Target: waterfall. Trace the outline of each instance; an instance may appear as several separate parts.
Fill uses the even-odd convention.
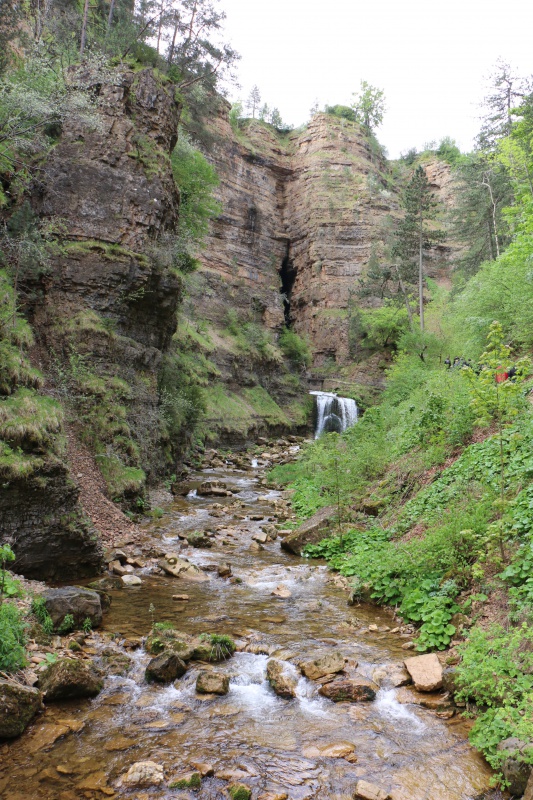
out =
[[[336,432],[341,433],[356,423],[358,418],[358,411],[357,406],[354,400],[350,398],[338,397],[336,394],[332,393],[313,391],[309,393],[316,397],[316,418],[315,439],[319,438],[323,432]]]

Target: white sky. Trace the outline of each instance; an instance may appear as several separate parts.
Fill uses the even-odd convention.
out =
[[[226,37],[242,56],[238,69],[240,88],[231,90],[230,99],[245,99],[254,83],[258,85],[264,102],[279,108],[284,121],[297,126],[307,121],[312,104],[349,104],[362,79],[385,91],[387,110],[383,124],[376,134],[393,159],[413,146],[421,149],[424,143],[450,136],[456,139],[462,150],[468,150],[478,129],[479,105],[485,93],[486,80],[499,56],[509,63],[523,76],[533,74],[533,2],[527,0],[363,0],[220,0],[220,8],[227,12]]]

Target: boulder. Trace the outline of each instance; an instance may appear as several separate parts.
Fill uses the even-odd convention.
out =
[[[229,690],[229,676],[219,672],[214,671],[202,670],[199,674],[196,683],[196,691],[201,694],[211,694],[226,695]]]
[[[146,761],[144,762],[135,762],[129,769],[119,780],[117,784],[118,788],[136,788],[156,786],[160,786],[164,781],[164,771],[162,766],[152,761]]]
[[[497,748],[500,751],[506,751],[509,753],[502,763],[501,769],[508,786],[509,791],[512,795],[521,796],[525,793],[527,787],[531,780],[532,772],[532,766],[524,761],[526,752],[532,753],[533,745],[529,742],[525,742],[515,737],[511,737],[500,742]]]
[[[207,575],[195,565],[191,563],[187,560],[171,553],[166,555],[158,562],[158,566],[168,575],[186,580],[198,582],[203,582],[209,580]]]
[[[0,739],[17,737],[23,732],[31,720],[42,707],[42,695],[40,691],[34,688],[21,685],[11,680],[0,680]]]
[[[303,548],[308,544],[315,544],[325,538],[333,532],[333,526],[337,511],[336,506],[328,506],[321,509],[315,514],[287,536],[281,542],[281,548],[286,551],[296,555],[300,555]]]
[[[227,577],[231,577],[232,573],[232,569],[230,564],[226,563],[222,563],[217,566],[217,573],[219,577],[223,578]]]
[[[126,574],[121,577],[121,582],[124,586],[129,587],[140,586],[142,583],[141,579],[136,575]]]
[[[376,785],[363,780],[359,780],[356,785],[354,797],[360,800],[389,800],[390,796],[388,793]]]
[[[344,656],[338,651],[331,652],[322,654],[315,659],[306,661],[300,663],[300,668],[302,672],[308,679],[317,680],[326,675],[332,674],[340,672],[344,669],[345,663]]]
[[[407,685],[411,682],[411,677],[405,668],[400,664],[388,664],[377,668],[373,671],[372,676],[373,681],[381,686],[396,688]]]
[[[167,683],[183,676],[187,669],[185,664],[176,653],[170,652],[164,652],[159,655],[151,659],[146,668],[145,673],[146,680],[150,682],[155,681],[161,683]]]
[[[378,687],[375,683],[361,676],[351,678],[337,679],[321,686],[318,693],[334,702],[350,701],[348,702],[370,701],[374,700]]]
[[[103,684],[102,678],[100,673],[91,662],[87,662],[74,658],[61,658],[52,664],[40,675],[38,683],[39,689],[45,693],[47,701],[52,701],[95,696],[101,691]]]
[[[284,585],[280,583],[271,593],[271,595],[282,599],[289,599],[292,595],[291,591]]]
[[[145,644],[145,648],[148,653],[152,655],[158,655],[164,652],[169,651],[175,653],[180,657],[182,661],[187,662],[193,658],[193,652],[195,648],[196,640],[188,634],[171,629],[166,629],[160,630],[156,628],[148,635]]]
[[[232,496],[233,493],[227,489],[227,485],[219,480],[207,480],[200,485],[197,490],[197,494],[201,496],[225,497]]]
[[[92,628],[98,627],[102,621],[102,608],[100,596],[97,591],[73,586],[55,589],[48,589],[41,595],[48,613],[52,619],[55,629],[59,628],[66,615],[72,615],[76,627],[81,627],[86,618],[90,619]]]
[[[533,800],[533,771],[530,776],[524,793],[523,800]]]
[[[439,660],[436,654],[432,653],[405,659],[404,664],[412,679],[416,689],[423,692],[432,692],[441,689],[443,685],[443,671]]]
[[[457,668],[452,666],[453,667],[446,667],[443,669],[442,678],[443,688],[453,696],[457,690]]]
[[[213,543],[205,531],[193,531],[195,532],[185,534],[185,539],[190,546],[197,548],[211,548]]]
[[[266,677],[270,685],[276,694],[282,698],[291,699],[295,697],[298,680],[297,674],[292,665],[271,658],[267,663]]]

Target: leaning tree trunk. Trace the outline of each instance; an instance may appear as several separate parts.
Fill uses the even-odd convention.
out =
[[[419,238],[419,304],[420,324],[420,328],[423,333],[424,330],[424,309],[423,302],[424,304],[423,291],[423,241],[422,218],[420,219]]]

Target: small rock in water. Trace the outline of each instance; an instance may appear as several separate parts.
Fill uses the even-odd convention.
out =
[[[354,797],[360,800],[390,800],[390,795],[378,786],[363,780],[359,780],[356,785],[355,793]]]
[[[176,601],[188,602],[190,598],[189,599],[189,595],[185,594],[178,594],[176,595],[172,595],[172,599]]]
[[[336,742],[328,745],[320,750],[320,754],[322,757],[335,758],[345,758],[349,755],[354,753],[355,749],[355,745],[348,742]]]
[[[278,696],[288,699],[292,699],[296,696],[296,692],[298,680],[293,667],[292,669],[286,664],[275,659],[270,659],[267,663],[266,677],[271,687]]]
[[[128,772],[121,777],[116,785],[120,788],[123,787],[129,788],[159,786],[164,782],[164,771],[162,766],[152,761],[135,762],[129,769]]]
[[[250,552],[259,552],[264,550],[265,549],[260,543],[253,541],[255,542],[252,542],[249,548]]]
[[[222,563],[217,566],[217,570],[218,576],[223,578],[226,577],[230,577],[232,574],[232,570],[231,566],[227,563]]]
[[[291,591],[284,585],[280,584],[272,591],[271,595],[277,597],[284,599],[292,597]]]
[[[316,680],[330,674],[339,672],[343,670],[345,663],[344,656],[338,650],[330,653],[326,653],[313,660],[305,661],[300,664],[300,668],[303,674],[308,678],[312,680]]]
[[[354,678],[346,679],[338,679],[326,684],[319,689],[319,694],[330,699],[334,702],[341,702],[348,701],[353,702],[374,700],[378,688],[376,684],[362,676]]]
[[[123,575],[121,578],[122,583],[127,587],[140,586],[142,583],[141,579],[135,575]]]
[[[226,695],[229,690],[229,676],[219,672],[203,670],[199,674],[196,683],[196,691],[201,694],[209,694]]]
[[[176,653],[170,652],[164,652],[151,659],[146,668],[145,675],[147,681],[154,681],[162,683],[167,683],[183,676],[186,671],[186,666]]]

